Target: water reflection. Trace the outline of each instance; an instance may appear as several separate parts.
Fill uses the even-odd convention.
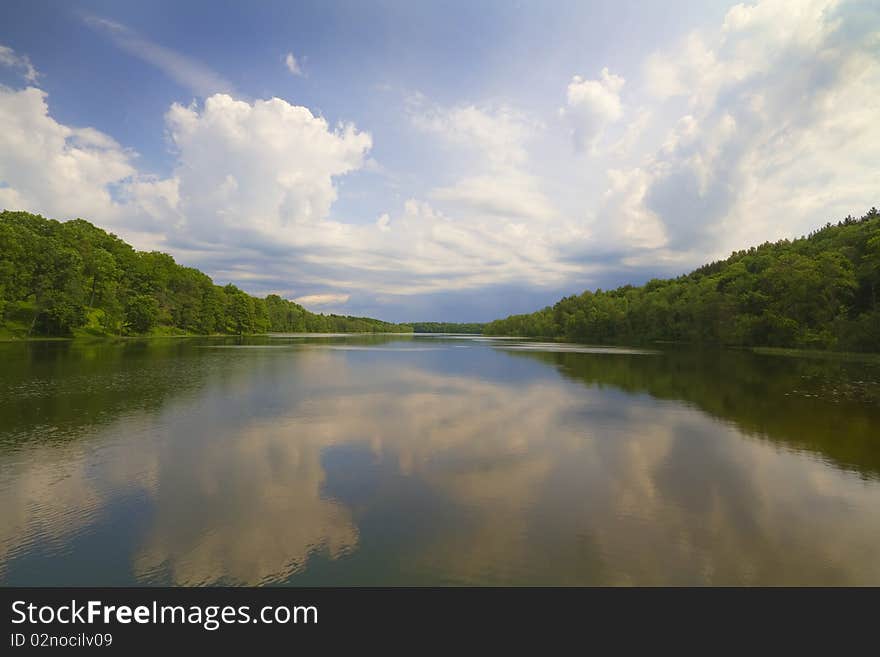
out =
[[[320,463],[321,442],[300,433],[294,424],[256,421],[238,431],[232,440],[221,436],[197,451],[164,450],[154,495],[155,514],[145,541],[134,556],[134,573],[140,579],[186,585],[222,583],[251,585],[279,581],[301,570],[312,553],[323,550],[332,560],[357,546],[358,534],[347,508],[321,496],[324,473]]]
[[[88,358],[70,348],[19,363],[13,374],[0,376],[5,391],[43,389],[41,394],[17,397],[25,412],[0,404],[0,580],[6,583],[339,584],[880,584],[880,488],[876,438],[866,429],[880,421],[872,396],[874,367],[759,358],[746,354],[619,354],[495,349],[488,341],[325,338],[319,341],[299,338],[244,344],[182,341],[177,346]],[[142,386],[134,371],[145,372],[155,387]],[[59,426],[54,438],[46,440],[41,426]],[[98,408],[105,402],[108,411],[78,414],[73,409]],[[85,367],[91,388],[77,391]],[[66,394],[81,400],[71,406],[57,401]],[[861,392],[832,396],[847,385]],[[789,395],[793,388],[817,397]],[[246,347],[272,343],[272,350]]]
[[[654,358],[585,358],[564,352],[538,351],[516,354],[553,365],[566,377],[593,387],[613,386],[631,393],[648,393],[654,398],[684,401],[722,420],[733,423],[747,434],[811,452],[833,461],[836,465],[857,471],[872,478],[880,478],[880,367],[880,363],[765,356],[745,352],[729,351],[702,353],[698,351],[678,350],[665,352]]]

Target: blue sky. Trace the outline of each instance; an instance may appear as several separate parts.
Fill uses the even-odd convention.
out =
[[[676,274],[754,243],[801,234],[820,224],[874,206],[880,183],[880,132],[876,89],[880,80],[880,13],[874,3],[809,0],[736,5],[719,2],[314,2],[61,3],[4,1],[0,14],[0,206],[63,219],[81,216],[143,248],[169,251],[180,261],[256,294],[279,293],[317,311],[372,315],[393,320],[484,320],[541,307],[567,294]]]

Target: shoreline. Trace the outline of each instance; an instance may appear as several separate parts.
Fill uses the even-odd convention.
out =
[[[180,334],[158,335],[82,335],[66,336],[0,337],[0,344],[44,342],[97,342],[176,339],[213,338],[293,337],[297,338],[320,337],[375,336],[379,335],[400,336],[427,336],[440,334],[409,332],[300,332],[295,335],[273,332],[237,335],[233,334]],[[782,347],[727,345],[711,345],[696,343],[665,341],[656,341],[650,344],[658,346],[661,350],[665,347],[681,347],[691,349],[701,349],[746,351],[761,355],[808,358],[827,360],[843,360],[855,362],[868,362],[880,364],[880,352],[861,352],[822,350]],[[588,344],[555,338],[547,338],[520,336],[469,334],[447,334],[494,339],[517,339],[527,341],[543,341],[561,344]],[[620,347],[632,347],[645,345],[611,344],[591,345],[587,346]]]
[[[0,343],[53,342],[96,342],[126,340],[187,339],[200,338],[234,338],[267,337],[297,337],[326,336],[331,335],[340,337],[362,335],[415,335],[411,332],[358,332],[336,333],[315,332],[296,335],[289,335],[274,333],[228,334],[181,334],[159,335],[108,335],[104,336],[96,335],[13,337],[0,337]]]

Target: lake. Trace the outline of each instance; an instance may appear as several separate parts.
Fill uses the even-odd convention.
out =
[[[756,354],[740,350],[615,349],[468,337],[379,335],[3,343],[0,349],[0,583],[6,585],[811,585],[880,584],[880,363]]]

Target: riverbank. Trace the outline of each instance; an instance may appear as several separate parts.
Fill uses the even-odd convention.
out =
[[[216,333],[212,334],[157,332],[146,334],[124,335],[80,333],[69,336],[28,336],[12,335],[4,331],[0,331],[0,343],[39,342],[85,342],[118,341],[154,339],[211,338],[295,337],[360,336],[377,335],[412,336],[416,333],[378,332],[343,332],[335,333],[313,332],[306,332],[294,334],[278,334],[273,332],[263,333],[234,334]]]

